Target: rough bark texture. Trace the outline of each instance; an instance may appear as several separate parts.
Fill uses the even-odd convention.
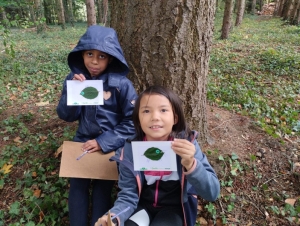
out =
[[[183,100],[186,115],[192,129],[200,131],[200,141],[205,142],[207,133],[206,102],[206,85],[208,70],[209,55],[212,41],[213,30],[215,11],[215,0],[169,0],[159,1],[137,0],[111,0],[111,26],[117,30],[120,42],[124,51],[126,59],[131,70],[128,77],[132,80],[138,92],[140,92],[150,85],[154,84],[158,84],[172,88]]]
[[[232,21],[232,17],[234,2],[234,0],[226,0],[225,2],[225,6],[223,20],[222,31],[221,35],[221,39],[227,39],[229,37],[230,29],[232,24],[231,19]]]
[[[235,26],[239,26],[242,22],[244,14],[245,8],[245,0],[237,0],[239,1],[238,6],[236,19]]]
[[[290,18],[290,14],[291,10],[290,9],[292,5],[293,1],[294,0],[287,0],[285,7],[284,5],[283,14],[283,20],[288,20],[289,16]]]
[[[69,23],[71,23],[71,26],[74,27],[74,20],[73,9],[73,5],[72,0],[67,0],[68,9],[68,13]]]
[[[87,22],[88,26],[95,25],[96,23],[96,18],[95,7],[94,0],[86,0],[86,4],[87,16]]]

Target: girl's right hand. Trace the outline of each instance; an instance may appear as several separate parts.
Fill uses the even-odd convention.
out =
[[[107,215],[105,215],[100,218],[98,220],[95,224],[95,226],[107,226],[108,225],[107,222]],[[114,223],[113,225],[115,225]]]
[[[73,76],[72,80],[78,80],[82,82],[82,81],[86,80],[85,76],[82,74],[74,74],[74,78]]]

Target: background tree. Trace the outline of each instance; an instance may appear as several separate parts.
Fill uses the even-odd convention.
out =
[[[223,20],[221,35],[221,39],[227,39],[229,36],[230,31],[232,24],[232,16],[234,4],[234,0],[226,0],[225,2],[225,6]]]
[[[73,8],[73,4],[72,0],[67,0],[67,4],[68,8],[67,6],[68,11],[67,9],[68,13],[68,20],[73,28],[74,26],[74,21]]]
[[[251,13],[254,15],[256,12],[256,0],[252,0],[251,5]]]
[[[57,0],[57,10],[58,20],[58,24],[61,25],[62,29],[65,29],[65,22],[64,9],[62,0]]]
[[[150,2],[146,0],[111,0],[111,26],[116,29],[127,60],[131,70],[128,76],[133,82],[139,93],[150,85],[155,84],[163,85],[171,88],[178,93],[183,101],[186,116],[192,128],[200,131],[200,142],[206,141],[207,129],[206,106],[206,87],[209,57],[212,41],[215,10],[215,0],[185,0],[187,1],[174,0],[154,1]]]
[[[96,23],[96,18],[95,7],[94,0],[86,0],[86,8],[87,18],[87,22],[88,26],[95,25]]]
[[[242,22],[244,14],[245,8],[245,0],[237,0],[237,13],[236,17],[235,26],[239,26]]]

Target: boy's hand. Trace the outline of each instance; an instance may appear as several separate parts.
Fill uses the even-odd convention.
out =
[[[185,139],[174,139],[174,141],[172,143],[171,147],[175,153],[181,157],[181,163],[185,168],[188,172],[192,167],[194,162],[194,156],[196,151],[195,148],[194,144],[193,144]]]
[[[90,140],[84,143],[82,147],[83,152],[84,151],[88,151],[90,153],[98,151],[101,151],[101,148],[96,140],[94,139],[95,140]]]
[[[74,74],[74,76],[72,80],[77,80],[82,81],[86,80],[85,76],[82,74]]]

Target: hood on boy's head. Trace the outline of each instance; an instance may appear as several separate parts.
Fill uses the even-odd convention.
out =
[[[114,57],[113,61],[109,65],[107,69],[108,72],[117,73],[126,76],[129,70],[127,63],[124,57],[123,52],[118,40],[117,35],[114,29],[97,25],[91,25],[87,30],[83,36],[79,40],[76,47],[69,53],[68,58],[68,64],[70,68],[73,73],[86,73],[87,71],[85,68],[83,59],[82,55],[82,51],[95,49],[106,53]]]

